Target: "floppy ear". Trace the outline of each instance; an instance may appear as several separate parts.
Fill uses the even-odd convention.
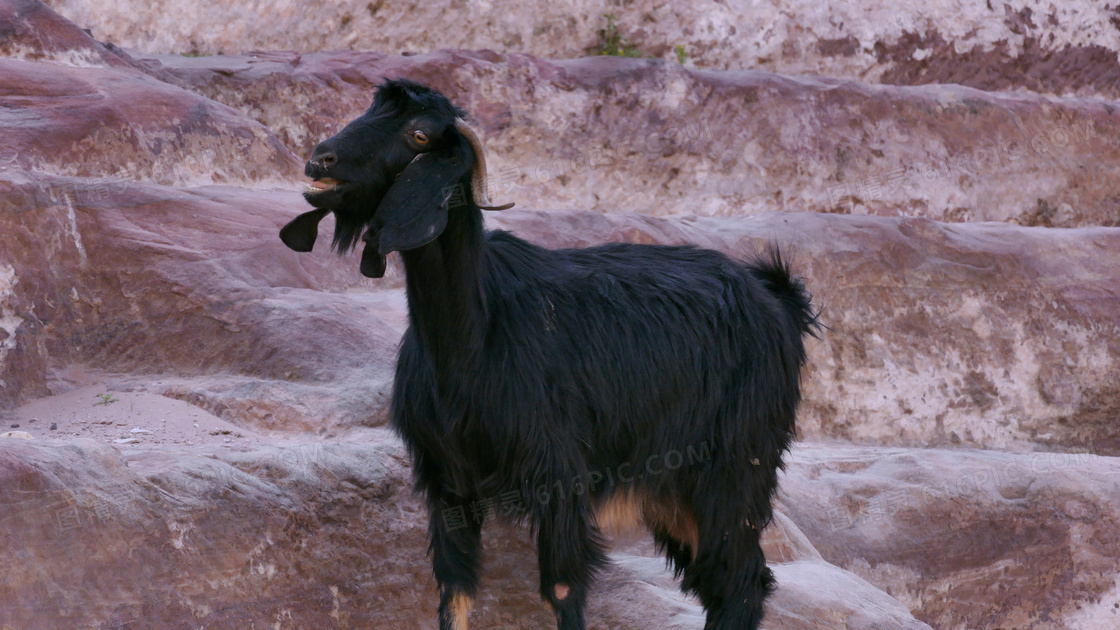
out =
[[[467,191],[460,187],[460,180],[472,167],[474,159],[470,144],[457,133],[453,133],[446,147],[417,155],[401,173],[382,199],[376,213],[378,225],[378,251],[380,255],[421,247],[438,237],[446,226],[449,200],[453,194],[463,198]]]
[[[317,235],[318,225],[329,211],[321,208],[303,213],[287,224],[280,230],[280,239],[291,249],[298,252],[308,252],[312,251]]]

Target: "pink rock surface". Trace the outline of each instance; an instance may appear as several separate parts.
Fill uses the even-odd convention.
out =
[[[0,185],[9,191],[1,199],[0,269],[9,275],[10,294],[3,300],[13,329],[0,374],[6,403],[50,393],[54,374],[77,362],[97,370],[202,378],[187,384],[170,379],[158,391],[196,402],[223,415],[270,429],[313,430],[332,425],[383,421],[396,344],[403,327],[400,301],[377,294],[344,295],[352,280],[350,267],[332,258],[316,260],[292,256],[275,235],[287,218],[280,209],[287,205],[293,215],[303,202],[296,193],[222,188],[181,189],[117,181],[96,183],[39,176],[33,182],[21,175],[5,182],[0,172]],[[350,381],[349,395],[336,393],[345,381]]]
[[[719,72],[691,70],[662,61],[610,58],[556,61],[484,51],[440,51],[415,57],[353,52],[300,53],[275,52],[216,57],[140,56],[146,67],[175,76],[185,84],[266,124],[302,156],[369,106],[373,89],[385,76],[404,76],[438,87],[464,106],[487,137],[491,178],[497,190],[523,206],[633,212],[652,215],[684,214],[738,216],[777,210],[923,217],[944,221],[999,221],[1048,226],[1120,225],[1113,174],[1120,163],[1120,137],[1113,108],[1098,99],[1056,98],[1025,94],[994,94],[957,86],[891,87],[746,70]]]
[[[343,0],[329,5],[296,0],[271,7],[266,21],[254,6],[207,0],[191,3],[167,3],[154,13],[143,0],[49,0],[62,14],[91,29],[97,37],[120,45],[156,52],[231,54],[259,50],[315,51],[344,49],[423,53],[443,48],[488,49],[528,53],[547,58],[570,58],[598,54],[608,37],[605,13],[614,16],[616,44],[636,54],[678,62],[678,48],[685,53],[687,65],[720,70],[756,68],[785,74],[831,76],[886,83],[958,83],[989,90],[1025,89],[1037,92],[1117,95],[1120,66],[1115,53],[1120,46],[1114,5],[1094,0],[900,3],[889,0],[861,0],[857,2],[818,2],[814,0],[763,0],[694,4],[637,0],[620,3],[614,0],[540,0],[501,5],[397,0]]]
[[[0,582],[0,628],[131,626],[139,628],[197,627],[242,628],[264,625],[283,628],[435,628],[434,605],[438,599],[426,560],[426,518],[421,502],[412,495],[403,446],[385,430],[360,430],[341,441],[182,447],[122,446],[123,451],[89,439],[69,439],[59,444],[19,440],[0,440],[0,560],[9,568]],[[838,622],[849,628],[927,628],[896,601],[857,576],[804,553],[793,562],[773,557],[780,585],[770,605],[767,628],[811,629]],[[698,603],[681,595],[661,559],[645,556],[643,548],[617,550],[590,606],[591,628],[700,628],[704,620]],[[545,628],[551,616],[538,601],[534,549],[524,530],[492,525],[486,528],[484,586],[471,622],[482,628]],[[788,519],[776,526],[802,538]]]
[[[803,444],[783,480],[781,505],[827,560],[857,574],[903,602],[916,616],[936,628],[974,628],[1101,629],[1115,627],[1120,617],[1116,578],[1120,573],[1120,512],[1117,508],[1117,458],[1061,452],[1021,454],[987,451],[882,449],[833,444]]]
[[[426,516],[411,491],[402,445],[383,427],[397,344],[407,320],[398,262],[380,282],[359,277],[356,257],[291,253],[276,238],[279,227],[303,210],[299,155],[364,107],[380,74],[418,78],[455,95],[488,137],[498,184],[507,167],[546,165],[627,138],[703,122],[691,145],[534,182],[518,181],[499,196],[522,207],[486,217],[490,224],[553,248],[617,241],[699,244],[742,257],[779,242],[813,291],[829,329],[812,345],[800,432],[765,546],[781,585],[768,604],[767,628],[1114,628],[1120,599],[1116,510],[1120,404],[1120,236],[1109,182],[1117,160],[1111,110],[1101,101],[987,94],[955,87],[903,89],[747,72],[692,71],[650,61],[605,59],[551,62],[524,55],[453,51],[417,56],[274,53],[215,58],[136,57],[98,42],[37,1],[0,0],[0,498],[0,630],[66,627],[195,628],[434,628],[435,595],[425,552]],[[701,628],[703,611],[677,585],[641,534],[621,534],[589,612],[592,628]],[[472,621],[480,628],[546,628],[550,620],[537,595],[533,545],[522,529],[491,525],[486,533],[486,578]],[[957,155],[1040,131],[1052,149],[972,177],[910,177],[905,200],[865,198],[831,214],[827,186],[861,181],[887,167]],[[1059,147],[1052,129],[1095,130]],[[1041,19],[1013,11],[1025,36]],[[933,60],[925,78],[945,71]]]
[[[279,182],[301,175],[302,164],[269,130],[230,109],[155,77],[171,78],[138,65],[125,52],[105,46],[36,0],[6,0],[0,4],[0,131],[6,140],[0,152],[0,167],[69,176],[108,177],[172,184],[238,183],[245,186]]]

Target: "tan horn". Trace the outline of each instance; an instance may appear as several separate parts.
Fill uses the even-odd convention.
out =
[[[484,150],[477,136],[474,132],[462,118],[456,118],[455,127],[469,142],[475,155],[475,161],[472,172],[471,182],[475,204],[483,210],[504,210],[513,207],[514,203],[508,203],[501,206],[493,206],[489,200],[487,192],[488,181],[487,180]]]

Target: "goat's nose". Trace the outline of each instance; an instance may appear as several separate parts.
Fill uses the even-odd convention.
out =
[[[337,161],[337,157],[333,150],[320,144],[314,150],[310,161],[313,163],[318,163],[325,167],[330,167]]]

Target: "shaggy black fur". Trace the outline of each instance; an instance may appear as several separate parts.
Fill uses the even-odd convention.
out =
[[[411,453],[418,491],[427,497],[434,571],[440,588],[440,630],[458,630],[479,580],[481,522],[488,513],[528,521],[538,537],[542,597],[553,607],[560,630],[584,630],[584,604],[595,573],[607,562],[596,512],[612,500],[630,499],[689,592],[698,595],[707,612],[707,629],[757,629],[773,579],[759,544],[759,532],[771,519],[771,503],[783,457],[794,435],[806,335],[817,333],[817,322],[808,295],[776,251],[745,264],[699,248],[618,244],[582,249],[547,250],[504,232],[486,232],[470,188],[475,155],[453,122],[462,113],[438,92],[398,79],[382,85],[370,110],[317,148],[307,168],[309,176],[343,181],[333,190],[308,195],[312,228],[325,209],[336,213],[335,247],[346,251],[366,228],[366,260],[400,250],[406,270],[410,325],[401,345],[392,405],[392,421]],[[460,207],[447,203],[456,185],[467,191]],[[296,226],[285,241],[298,232],[306,246],[306,226]],[[428,139],[424,147],[414,144],[416,128]]]

